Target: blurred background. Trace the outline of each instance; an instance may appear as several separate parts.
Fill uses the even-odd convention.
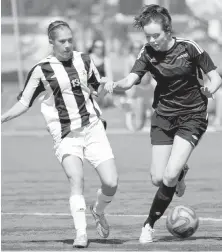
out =
[[[100,0],[5,0],[1,2],[1,74],[2,106],[4,107],[4,102],[8,101],[7,94],[23,88],[25,79],[27,73],[33,65],[46,56],[49,52],[49,48],[47,34],[47,28],[50,22],[60,19],[67,21],[73,30],[76,50],[86,52],[90,52],[93,57],[99,56],[104,57],[105,67],[102,74],[107,76],[115,80],[122,78],[130,71],[136,56],[145,40],[142,32],[137,30],[133,26],[134,16],[138,13],[144,4],[150,4],[155,3],[167,7],[172,16],[175,36],[185,37],[192,39],[199,43],[210,55],[215,63],[218,67],[220,73],[222,73],[222,1],[218,0]],[[146,89],[149,99],[145,108],[139,118],[149,117],[150,106],[152,98],[153,86],[146,88],[147,83],[153,83],[148,75],[144,80],[142,91],[126,94],[115,94],[113,98],[108,96],[104,102],[99,101],[101,106],[105,108],[116,107],[121,107],[125,113],[131,109],[128,105],[132,103],[132,99],[145,93],[143,89]],[[222,125],[221,104],[221,100],[210,102],[209,109],[212,113],[212,124],[218,125]],[[137,129],[144,127],[143,122]],[[130,119],[132,122],[132,115]]]

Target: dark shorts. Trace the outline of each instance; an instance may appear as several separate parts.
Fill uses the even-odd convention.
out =
[[[151,119],[151,130],[150,134],[151,138],[151,145],[172,145],[175,135],[177,135],[191,143],[194,147],[197,145],[200,139],[206,130],[208,125],[207,112],[203,112],[177,116],[165,116],[159,115],[155,112],[154,112]]]

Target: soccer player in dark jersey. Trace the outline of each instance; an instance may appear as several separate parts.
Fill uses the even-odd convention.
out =
[[[129,75],[125,78],[116,82],[108,81],[105,85],[105,91],[112,92],[114,88],[126,90],[139,83],[144,74],[149,71],[157,83],[154,93],[154,98],[153,107],[155,111],[152,116],[151,127],[152,160],[151,165],[151,178],[154,185],[159,186],[150,209],[149,215],[144,224],[139,241],[143,244],[148,243],[153,241],[153,231],[154,224],[163,214],[172,200],[175,192],[177,191],[180,197],[183,193],[185,188],[184,179],[186,164],[195,147],[207,128],[208,123],[207,114],[207,98],[212,96],[218,90],[221,85],[221,79],[214,64],[208,54],[195,42],[191,40],[173,37],[171,19],[168,10],[158,5],[146,5],[138,16],[135,17],[135,26],[139,28],[143,29],[147,42],[142,49]],[[202,87],[199,80],[202,79],[202,70],[210,80],[208,86]]]
[[[90,206],[91,212],[95,220],[98,233],[104,238],[108,237],[109,233],[109,226],[104,215],[104,208],[112,201],[117,189],[118,177],[113,154],[102,123],[100,119],[101,110],[92,96],[92,90],[102,91],[104,85],[100,85],[100,76],[93,62],[88,55],[73,50],[73,37],[72,32],[68,24],[62,21],[55,21],[48,26],[48,38],[53,50],[53,53],[35,65],[29,73],[25,86],[19,97],[19,101],[8,111],[3,114],[1,118],[2,123],[10,120],[24,113],[31,107],[34,100],[41,92],[45,92],[43,100],[41,104],[41,111],[46,122],[48,131],[53,136],[55,154],[64,169],[70,183],[71,191],[69,200],[71,213],[73,217],[76,235],[73,246],[78,247],[87,247],[88,241],[86,230],[86,206],[84,196],[83,158],[87,159],[95,168],[100,178],[102,185],[97,192],[97,198],[94,205]]]

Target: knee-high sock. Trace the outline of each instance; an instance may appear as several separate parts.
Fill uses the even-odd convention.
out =
[[[97,194],[97,198],[93,208],[94,208],[94,211],[99,215],[103,213],[105,208],[112,200],[114,196],[115,195],[111,196],[104,195],[101,189],[102,188],[98,189]]]
[[[162,182],[154,198],[150,211],[149,215],[147,219],[144,224],[144,226],[148,223],[153,229],[154,224],[163,214],[169,205],[172,200],[175,190],[176,187],[168,187]]]
[[[82,232],[80,231],[85,232],[87,224],[86,223],[86,213],[85,215],[86,207],[85,200],[83,195],[72,195],[69,200],[70,206],[70,210],[73,218],[74,224],[76,230]]]

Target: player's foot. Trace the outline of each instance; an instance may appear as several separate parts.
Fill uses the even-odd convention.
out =
[[[109,226],[106,219],[104,215],[104,213],[103,213],[99,215],[94,211],[93,206],[92,204],[90,207],[90,210],[95,220],[96,224],[96,228],[98,233],[101,237],[106,238],[109,236]]]
[[[179,181],[178,182],[176,187],[176,191],[175,192],[176,196],[181,197],[184,195],[186,187],[185,181],[185,177],[189,169],[188,165],[186,164],[183,169],[184,173],[182,179]]]
[[[73,247],[80,248],[86,248],[88,245],[88,241],[87,234],[82,232],[78,232],[77,230],[75,241],[74,239]]]
[[[140,236],[139,241],[141,244],[145,244],[153,242],[153,238],[154,228],[153,230],[149,224],[146,224],[145,227],[142,228],[142,231]]]

